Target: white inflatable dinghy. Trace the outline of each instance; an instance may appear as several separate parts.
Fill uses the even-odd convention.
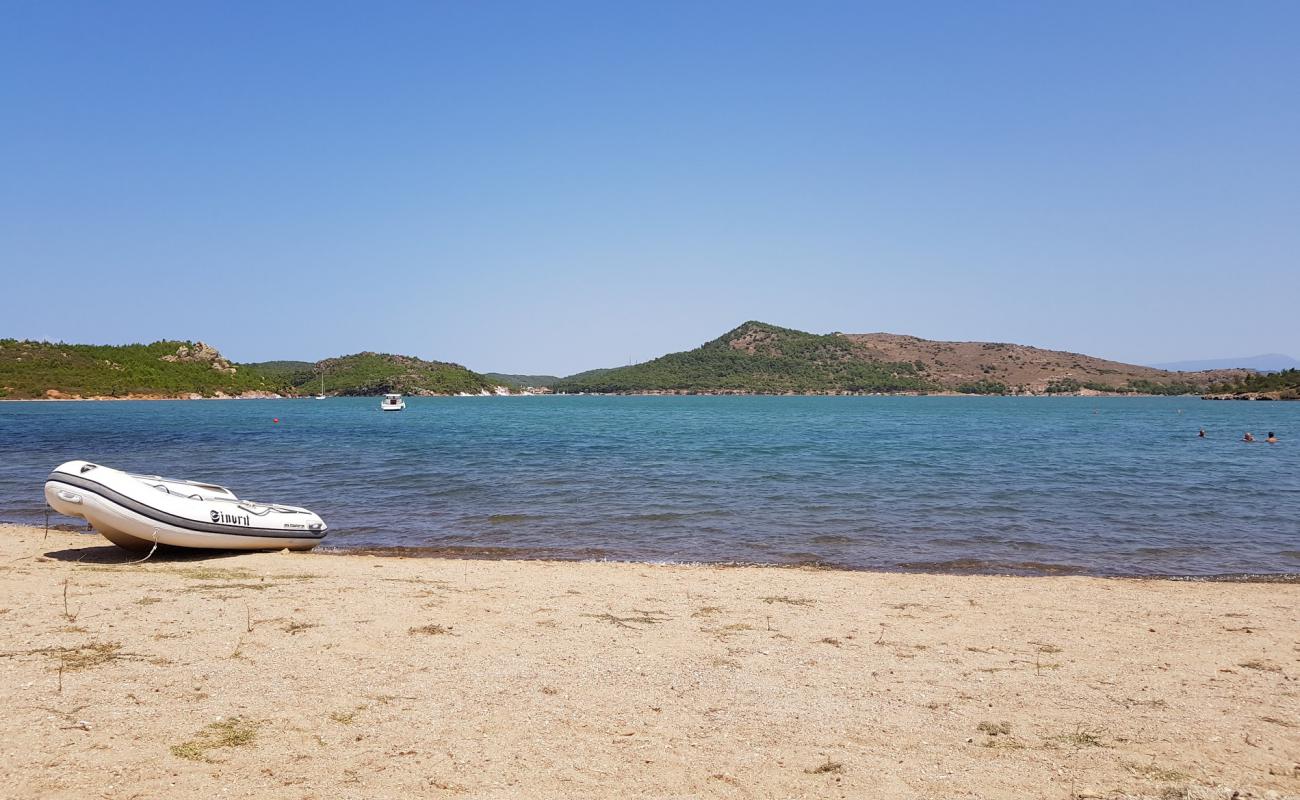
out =
[[[304,550],[313,548],[324,538],[327,527],[320,517],[304,508],[240,500],[230,489],[212,484],[133,474],[80,460],[61,464],[52,471],[45,485],[45,499],[57,513],[84,519],[115,545],[131,550],[148,550],[155,544],[189,548],[241,550],[283,549]]]

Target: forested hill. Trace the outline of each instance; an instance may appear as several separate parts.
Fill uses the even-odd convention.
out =
[[[1292,400],[1300,400],[1300,369],[1288,369],[1273,373],[1250,375],[1238,381],[1215,385],[1208,390],[1218,399]]]
[[[276,377],[232,363],[213,348],[201,342],[161,341],[150,344],[106,345],[65,344],[0,338],[0,397],[10,399],[44,398],[233,396],[279,393],[286,389],[285,383]]]
[[[934,386],[913,363],[876,361],[856,358],[854,343],[840,336],[812,334],[751,321],[712,341],[689,351],[669,354],[644,363],[571,376],[552,385],[555,391],[607,393],[628,392],[802,393],[925,390]]]
[[[549,387],[561,378],[551,375],[532,375],[488,372],[483,375],[490,380],[498,384],[518,389]]]
[[[322,374],[325,394],[343,395],[373,395],[391,392],[415,395],[478,393],[493,390],[498,384],[485,376],[453,363],[430,361],[408,356],[368,352],[319,361],[310,372],[297,374],[293,380],[298,391],[310,394],[320,390]]]
[[[1072,353],[1004,343],[934,341],[893,334],[816,334],[750,321],[693,350],[670,354],[632,366],[586,372],[559,380],[551,387],[558,392],[621,393],[708,393],[827,394],[877,392],[957,392],[977,394],[1041,394],[1106,392],[1172,394],[1199,393],[1215,382],[1243,379],[1250,371],[1230,370],[1196,373],[1171,372]]]
[[[405,356],[366,352],[317,362],[279,361],[244,364],[232,363],[214,348],[202,342],[172,341],[124,345],[86,345],[0,339],[0,399],[164,398],[288,396],[319,393],[324,375],[324,392],[339,395],[371,395],[397,391],[407,394],[474,394],[493,390],[498,383],[456,364],[426,360]]]

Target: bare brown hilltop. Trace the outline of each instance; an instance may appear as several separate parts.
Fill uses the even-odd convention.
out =
[[[946,388],[955,389],[981,381],[993,381],[1030,393],[1048,393],[1053,387],[1065,388],[1075,381],[1085,393],[1090,384],[1095,391],[1105,387],[1118,390],[1142,382],[1165,385],[1187,384],[1198,387],[1215,383],[1236,381],[1253,372],[1245,369],[1227,369],[1196,372],[1175,372],[1109,360],[1082,354],[1008,343],[935,341],[912,336],[880,332],[864,334],[838,334],[855,345],[860,356],[869,360],[891,362],[921,362],[928,377]]]

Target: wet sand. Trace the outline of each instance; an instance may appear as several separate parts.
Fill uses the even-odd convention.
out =
[[[928,797],[935,798],[1300,796],[1300,585],[897,574],[773,568],[387,558],[354,555],[275,554],[153,559],[138,565],[96,536],[0,524],[0,797],[377,798],[397,797],[660,798]]]

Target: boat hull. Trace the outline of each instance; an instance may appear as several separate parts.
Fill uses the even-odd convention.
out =
[[[86,462],[70,462],[53,471],[44,488],[46,501],[57,513],[82,518],[109,541],[128,550],[147,550],[157,545],[195,549],[236,550],[308,550],[318,545],[325,535],[325,523],[305,509],[257,504],[239,500],[226,490],[215,492],[197,488],[190,496],[177,496],[176,491],[158,492],[156,485],[146,484],[136,476],[94,465],[96,481],[77,472]]]

